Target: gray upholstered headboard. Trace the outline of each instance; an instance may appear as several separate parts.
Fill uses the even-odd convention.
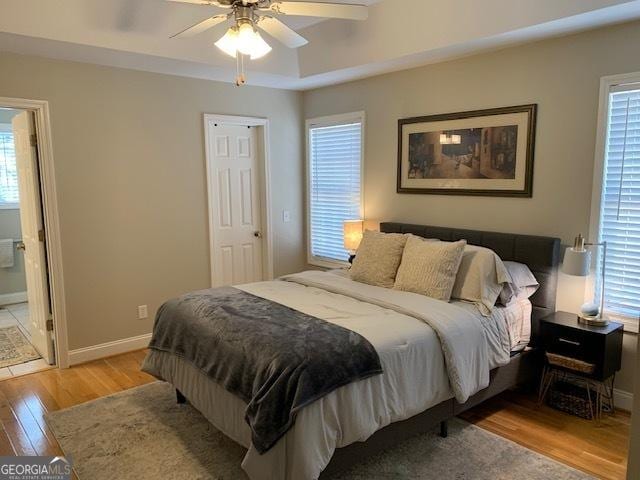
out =
[[[481,246],[492,249],[505,261],[515,261],[528,265],[540,284],[540,288],[530,299],[533,305],[532,324],[532,344],[534,344],[538,334],[539,320],[546,315],[555,311],[557,283],[557,271],[560,260],[560,239],[548,237],[459,229],[444,227],[418,225],[389,222],[385,222],[380,224],[380,231],[388,233],[410,233],[428,238],[435,238],[445,241],[455,241],[463,239],[470,244]]]

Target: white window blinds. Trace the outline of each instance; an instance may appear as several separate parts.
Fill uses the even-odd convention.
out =
[[[609,101],[608,121],[600,221],[600,240],[607,242],[607,252],[605,278],[605,310],[613,314],[637,318],[640,314],[640,84],[626,88],[616,87],[610,92]]]
[[[333,124],[330,120],[317,124],[312,121],[308,123],[309,215],[309,238],[310,262],[348,261],[349,253],[343,248],[343,221],[348,220],[359,219],[361,215],[361,176],[362,136],[363,122],[361,117],[353,117]]]
[[[3,131],[4,129],[0,131],[0,207],[17,207],[19,203],[17,173],[13,135],[10,131]]]

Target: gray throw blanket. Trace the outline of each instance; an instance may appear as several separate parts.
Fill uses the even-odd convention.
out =
[[[379,357],[373,346],[362,336],[347,329],[231,287],[226,287],[191,293],[165,303],[158,311],[149,348],[170,353],[183,358],[202,371],[228,391],[236,395],[247,403],[245,418],[252,432],[252,442],[258,452],[265,453],[293,426],[297,411],[341,386],[382,372]]]

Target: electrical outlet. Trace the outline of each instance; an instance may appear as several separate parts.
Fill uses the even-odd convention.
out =
[[[286,210],[284,210],[283,213],[283,222],[286,223],[290,222],[291,218],[290,211]]]
[[[141,305],[137,307],[138,311],[138,319],[146,319],[148,316],[148,312],[147,305]]]

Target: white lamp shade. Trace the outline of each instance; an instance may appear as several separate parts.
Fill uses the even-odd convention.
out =
[[[215,42],[215,46],[228,55],[235,58],[236,57],[237,49],[238,32],[235,28],[231,27],[222,38]]]
[[[563,272],[569,275],[579,276],[584,277],[590,275],[591,257],[591,251],[584,249],[566,248],[562,269]]]
[[[262,37],[260,33],[256,32],[251,54],[251,59],[254,60],[261,58],[271,52],[272,48]]]
[[[344,248],[349,251],[355,252],[358,248],[362,239],[363,233],[363,220],[348,220],[344,221],[343,225],[344,241],[343,239]]]
[[[255,40],[256,33],[253,27],[250,23],[244,23],[239,26],[236,47],[241,53],[247,55],[251,55],[253,48]]]

